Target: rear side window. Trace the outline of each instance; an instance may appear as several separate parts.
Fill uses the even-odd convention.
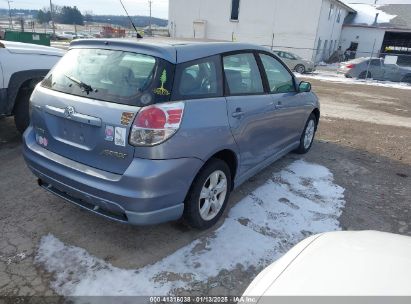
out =
[[[373,66],[380,67],[381,65],[381,61],[378,59],[372,59],[370,64]]]
[[[219,56],[214,56],[205,58],[177,65],[175,83],[173,93],[173,99],[186,99],[209,98],[222,96],[223,92],[222,79]]]
[[[114,50],[92,49],[73,49],[68,52],[50,72],[42,83],[43,87],[69,94],[123,104],[142,106],[159,102],[169,101],[171,93],[171,87],[173,80],[173,65],[161,59],[142,54]]]
[[[255,58],[253,53],[240,53],[238,54],[230,55],[223,57],[224,69],[225,75],[230,95],[259,94],[263,94],[264,90],[260,72]]]
[[[294,81],[292,76],[290,73],[278,60],[271,56],[264,54],[259,54],[266,73],[269,85],[270,91],[272,93],[279,93],[294,92],[295,90]]]

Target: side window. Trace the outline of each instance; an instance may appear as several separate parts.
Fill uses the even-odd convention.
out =
[[[283,57],[287,59],[294,60],[295,60],[295,58],[292,54],[284,52],[283,54],[285,55]]]
[[[261,59],[266,73],[271,93],[280,93],[295,92],[294,80],[292,76],[286,68],[278,61],[274,57],[264,54],[260,54]]]
[[[376,67],[380,67],[381,65],[381,61],[378,59],[375,59],[371,60],[371,61],[370,65]]]
[[[214,56],[178,65],[176,71],[176,80],[173,94],[175,99],[184,98],[184,99],[207,98],[222,96],[223,92],[222,80],[219,56]]]
[[[255,58],[253,53],[241,53],[237,54],[231,55],[223,57],[224,70],[230,95],[255,94],[263,94],[264,90],[262,81],[259,69]]]

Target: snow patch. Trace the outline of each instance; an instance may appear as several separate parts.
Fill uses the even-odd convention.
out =
[[[345,189],[333,183],[333,174],[325,167],[300,160],[293,163],[279,173],[275,173],[270,180],[243,199],[231,209],[223,225],[211,235],[196,240],[156,263],[134,270],[117,268],[102,260],[92,256],[83,249],[77,247],[66,245],[50,234],[42,238],[36,258],[36,262],[43,265],[47,271],[54,273],[53,290],[62,295],[140,295],[145,296],[154,294],[159,295],[173,294],[176,288],[189,288],[193,282],[203,282],[218,275],[221,270],[232,270],[237,267],[243,268],[265,266],[277,259],[297,243],[309,235],[329,231],[340,230],[338,218],[345,203],[343,194]]]

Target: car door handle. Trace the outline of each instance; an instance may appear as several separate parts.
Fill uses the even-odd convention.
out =
[[[278,102],[274,104],[274,108],[277,109],[279,109],[283,108],[283,105],[282,101],[278,101]]]
[[[237,108],[235,112],[232,113],[232,117],[235,118],[241,118],[245,113],[240,109],[242,108]]]

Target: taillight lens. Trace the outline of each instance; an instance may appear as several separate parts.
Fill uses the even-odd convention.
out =
[[[130,144],[136,146],[152,146],[164,142],[177,132],[181,124],[184,110],[184,102],[176,102],[174,103],[165,103],[142,108],[136,117],[133,123],[130,135]]]
[[[351,69],[355,67],[355,64],[350,64],[346,65],[346,68]]]

